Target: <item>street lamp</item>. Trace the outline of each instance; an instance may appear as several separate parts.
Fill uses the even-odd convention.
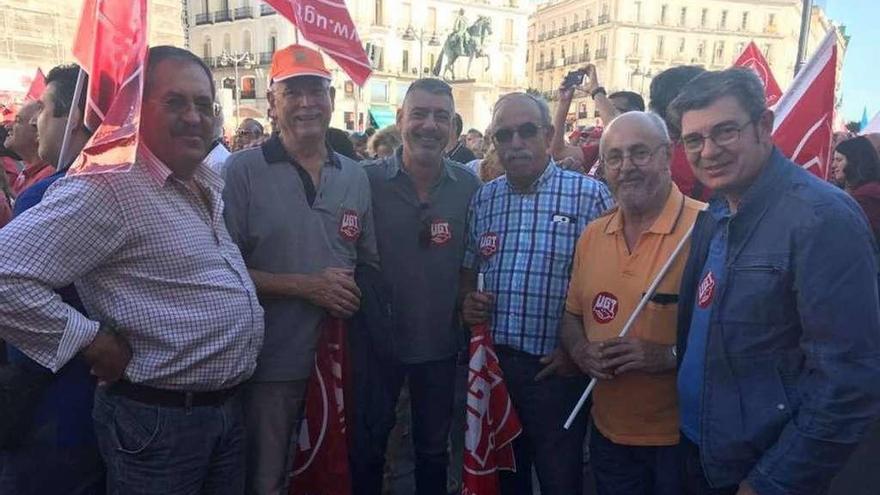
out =
[[[637,66],[632,73],[632,76],[641,76],[640,94],[644,94],[644,89],[645,79],[651,79],[653,76],[652,70],[649,67],[646,71]]]
[[[428,46],[440,46],[441,44],[435,31],[430,31],[423,29],[416,30],[412,25],[409,25],[400,37],[405,41],[419,41],[419,64],[418,77],[423,77],[423,72],[424,68],[423,63],[423,46],[426,39]]]
[[[221,66],[227,66],[232,65],[234,72],[234,87],[236,126],[236,130],[240,124],[240,85],[238,67],[240,64],[246,69],[250,69],[255,62],[254,57],[250,52],[235,53],[231,54],[225,51],[221,55],[219,62]]]

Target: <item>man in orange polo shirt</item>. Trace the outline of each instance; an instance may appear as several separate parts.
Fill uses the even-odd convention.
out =
[[[36,118],[40,111],[40,102],[33,101],[25,104],[17,114],[5,142],[5,146],[16,153],[22,160],[25,166],[11,186],[12,193],[16,197],[23,191],[35,183],[55,173],[55,168],[39,157],[38,150],[39,145],[36,124]]]
[[[583,372],[599,380],[593,394],[593,429],[590,442],[591,456],[599,495],[639,494],[678,495],[680,491],[676,452],[679,439],[674,342],[676,338],[677,296],[687,252],[680,253],[626,338],[617,337],[639,301],[693,223],[704,205],[683,195],[671,180],[670,161],[673,149],[664,122],[654,114],[631,112],[621,115],[606,128],[599,146],[607,177],[618,207],[588,225],[578,242],[562,328],[562,343]]]

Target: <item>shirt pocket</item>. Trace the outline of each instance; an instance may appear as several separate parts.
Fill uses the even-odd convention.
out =
[[[768,257],[764,258],[743,258],[730,265],[726,277],[722,316],[725,323],[757,324],[763,326],[781,325],[791,320],[794,310],[794,302],[792,289],[792,278],[786,259]]]
[[[678,302],[678,294],[663,294],[657,293],[646,305],[641,316],[637,337],[650,342],[666,345],[673,345],[676,340],[676,333]],[[629,314],[624,316],[628,318]]]

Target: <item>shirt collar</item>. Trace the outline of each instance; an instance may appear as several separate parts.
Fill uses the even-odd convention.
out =
[[[680,216],[684,203],[684,197],[676,184],[672,183],[671,188],[660,214],[648,230],[647,232],[656,234],[665,235],[672,233]],[[613,234],[623,229],[623,215],[619,205],[613,211],[605,226],[604,232],[607,234]]]
[[[403,147],[402,145],[397,148],[392,156],[385,159],[387,164],[386,171],[386,178],[390,181],[402,173],[405,174],[407,173],[403,164]],[[441,169],[441,174],[439,182],[448,179],[455,181],[459,181],[455,174],[451,170],[451,161],[443,157],[443,165]]]
[[[145,145],[142,142],[138,148],[138,161],[144,166],[148,173],[157,183],[160,187],[165,185],[169,179],[173,177],[173,173],[169,167],[163,162]],[[214,191],[222,191],[224,182],[218,174],[203,163],[200,163],[196,169],[193,180],[205,186]]]
[[[267,163],[286,162],[298,165],[300,164],[286,152],[288,151],[285,149],[278,133],[274,133],[269,139],[261,145],[261,150]],[[336,154],[325,141],[325,145],[327,149],[327,159],[325,166],[330,165],[341,169],[341,162]]]
[[[50,164],[41,160],[31,164],[26,164],[26,166],[21,172],[24,176],[28,178],[32,177],[41,171],[45,168],[50,166]]]

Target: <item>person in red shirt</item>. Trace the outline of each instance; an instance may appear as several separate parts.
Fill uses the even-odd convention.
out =
[[[842,184],[847,192],[859,203],[866,215],[876,239],[880,240],[880,159],[871,142],[865,136],[861,136],[842,141],[837,145],[833,156],[832,169],[836,182]]]
[[[20,172],[11,186],[13,195],[18,196],[21,192],[35,183],[55,173],[55,168],[40,158],[38,152],[38,136],[36,126],[36,118],[40,110],[40,102],[34,101],[25,104],[19,111],[15,118],[4,144],[10,150],[16,153],[25,164],[25,168]]]

